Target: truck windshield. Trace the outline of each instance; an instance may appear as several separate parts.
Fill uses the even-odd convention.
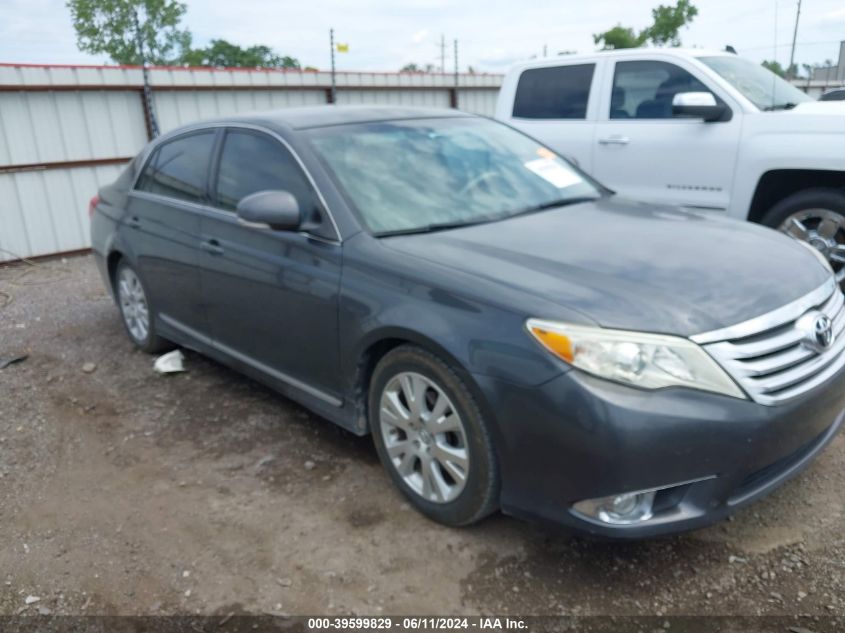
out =
[[[698,59],[717,73],[727,81],[760,109],[765,111],[789,109],[800,103],[813,100],[809,96],[777,75],[762,66],[740,57],[731,55],[700,57]]]
[[[334,126],[309,130],[308,135],[319,156],[332,173],[368,229],[377,236],[435,231],[506,219],[513,216],[599,197],[603,191],[569,163],[536,141],[506,126],[486,119],[466,117],[439,118],[389,121]]]

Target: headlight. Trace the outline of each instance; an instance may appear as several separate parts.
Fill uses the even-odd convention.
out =
[[[573,366],[599,377],[646,389],[656,389],[673,386],[682,386],[724,394],[744,399],[745,395],[733,381],[703,349],[688,339],[671,336],[566,324],[557,322],[529,319],[527,323],[528,331],[549,351]]]

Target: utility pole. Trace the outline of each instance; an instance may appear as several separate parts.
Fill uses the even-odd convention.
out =
[[[330,30],[330,40],[331,62],[331,78],[330,101],[332,104],[336,103],[336,89],[335,66],[335,55],[334,32],[333,27]]]
[[[801,0],[798,0],[797,7],[797,11],[795,21],[793,37],[791,49],[789,65],[786,73],[788,78],[790,76],[794,63],[794,58],[797,36],[800,15],[801,9]]]
[[[458,108],[458,96],[459,74],[458,47],[458,42],[457,38],[453,40],[454,56],[454,100],[453,107]]]
[[[156,138],[159,134],[159,130],[155,113],[152,91],[149,80],[149,73],[140,26],[137,9],[133,13],[134,18],[135,36],[136,42],[141,60],[143,83],[143,92],[144,106],[147,122],[149,134],[152,138]]]
[[[440,71],[441,73],[445,73],[445,53],[446,47],[445,40],[445,36],[442,33],[441,36],[440,51],[441,51],[440,58],[441,58]]]
[[[543,46],[543,58],[546,58],[547,56],[547,46],[545,43]]]

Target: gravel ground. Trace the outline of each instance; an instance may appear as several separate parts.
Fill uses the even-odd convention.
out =
[[[89,257],[51,261],[31,270],[20,266],[0,268],[0,291],[11,294],[12,302],[0,309],[0,357],[23,351],[30,358],[0,371],[0,615],[27,614],[403,614],[806,615],[797,621],[808,630],[822,630],[833,616],[845,616],[845,437],[840,436],[804,474],[769,497],[720,525],[677,537],[631,544],[590,542],[497,515],[470,529],[447,529],[424,519],[404,502],[383,473],[369,438],[356,438],[259,385],[201,356],[186,352],[188,373],[161,377],[152,371],[153,358],[133,350]]]

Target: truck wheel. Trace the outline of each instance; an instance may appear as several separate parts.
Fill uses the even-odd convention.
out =
[[[837,280],[841,286],[845,280],[845,193],[835,189],[817,188],[798,192],[775,204],[762,219],[762,224],[777,229],[798,239],[807,242],[821,252],[828,261],[835,272]]]

